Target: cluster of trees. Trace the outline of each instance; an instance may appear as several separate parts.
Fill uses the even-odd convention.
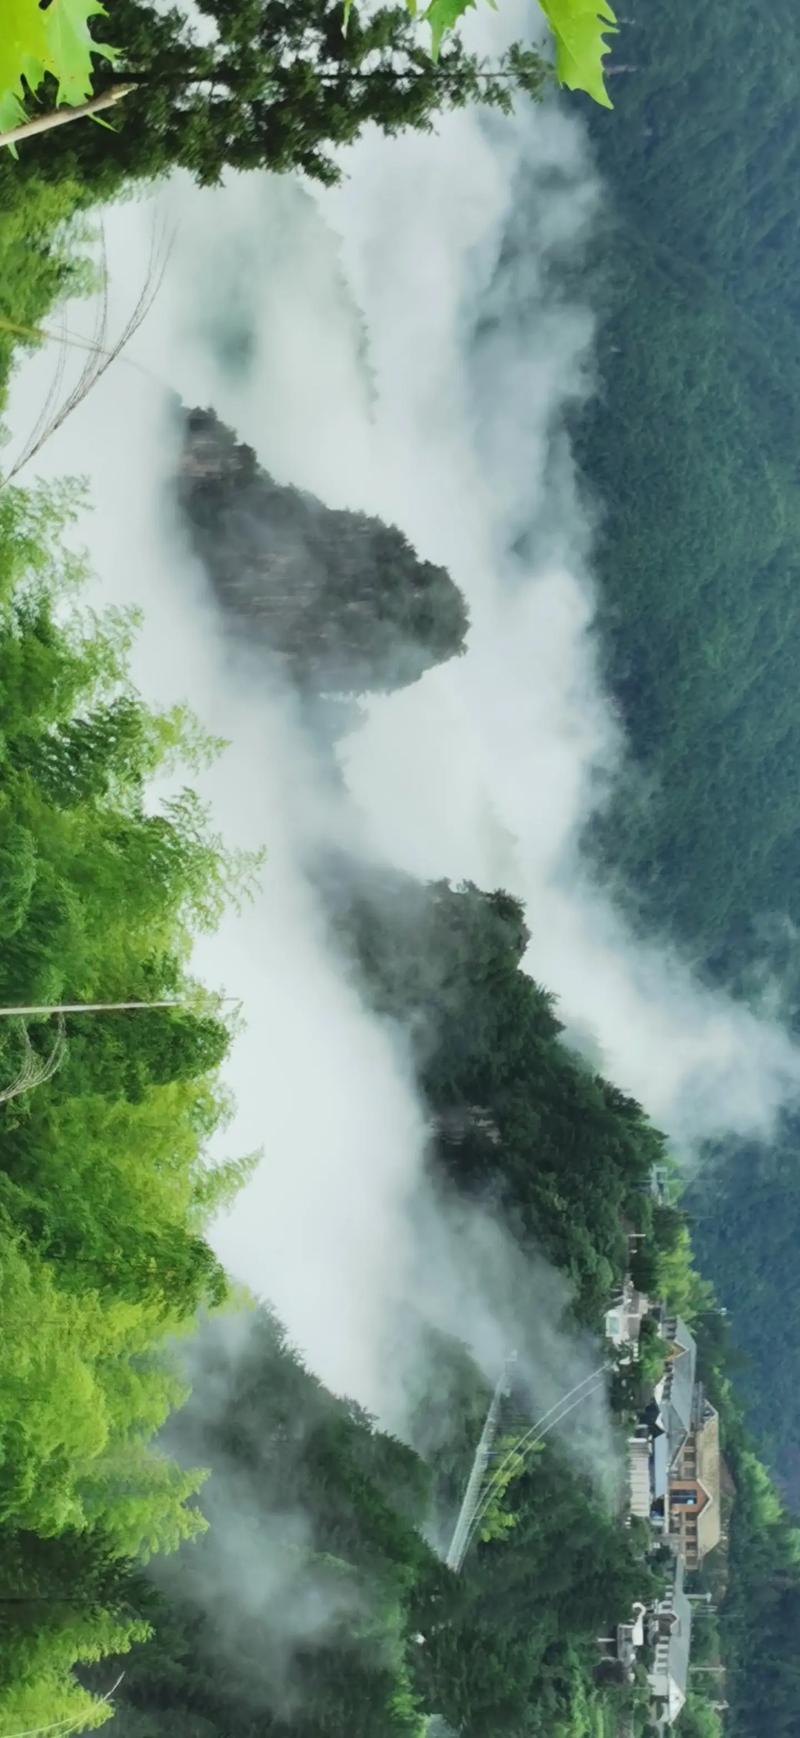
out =
[[[721,1487],[726,1540],[706,1561],[697,1579],[696,1591],[711,1593],[715,1611],[700,1618],[703,1607],[696,1607],[696,1664],[724,1664],[724,1676],[696,1674],[688,1731],[699,1738],[716,1738],[715,1714],[708,1704],[720,1698],[725,1701],[724,1731],[728,1738],[797,1738],[800,1728],[798,1689],[797,1636],[800,1619],[800,1529],[783,1502],[770,1475],[756,1453],[742,1408],[736,1334],[707,1295],[704,1306],[693,1323],[704,1384],[719,1414],[726,1473]]]
[[[226,168],[297,172],[328,184],[340,176],[338,153],[371,125],[391,135],[409,128],[430,131],[441,112],[478,103],[508,113],[516,97],[538,97],[552,76],[552,68],[538,52],[518,43],[492,63],[469,54],[451,29],[434,60],[428,31],[403,3],[378,6],[365,16],[353,5],[345,31],[343,0],[257,0],[204,0],[202,41],[181,7],[148,4],[146,0],[115,0],[113,22],[87,0],[64,1],[67,24],[51,33],[64,63],[78,55],[97,98],[125,89],[109,126],[80,122],[26,139],[18,157],[0,148],[0,409],[15,345],[30,341],[55,302],[87,285],[87,269],[80,253],[80,215],[122,194],[131,182],[147,182],[183,167],[204,184],[219,182]],[[17,7],[15,28],[0,76],[0,100],[7,125],[16,120],[5,79],[21,65],[24,32],[36,28],[37,7]],[[49,71],[30,106],[33,116],[56,107],[59,79]],[[108,58],[91,58],[86,41],[102,42],[111,34],[120,50],[113,65]],[[14,112],[27,91],[15,79]],[[27,72],[32,78],[37,60],[28,56]]]
[[[460,1496],[476,1437],[453,1457],[450,1444],[427,1461],[379,1430],[357,1405],[329,1394],[303,1366],[272,1314],[261,1309],[237,1336],[224,1319],[204,1331],[193,1350],[196,1389],[169,1432],[180,1457],[199,1458],[212,1470],[200,1500],[210,1528],[172,1560],[153,1569],[149,1611],[156,1634],[126,1660],[117,1716],[121,1738],[155,1738],[177,1731],[198,1738],[265,1733],[275,1738],[314,1738],[320,1733],[421,1738],[432,1711],[467,1738],[513,1733],[532,1738],[574,1738],[592,1728],[592,1709],[624,1705],[625,1687],[594,1688],[595,1635],[624,1616],[649,1579],[630,1538],[587,1477],[555,1451],[541,1453],[515,1479],[503,1502],[511,1523],[472,1552],[462,1577],[453,1576],[427,1542],[436,1483],[460,1460]],[[486,1403],[485,1388],[462,1348],[451,1348],[465,1378],[478,1419]]]
[[[229,1042],[226,1024],[198,991],[195,1009],[0,1020],[0,1311],[3,1327],[0,1422],[0,1714],[4,1730],[25,1730],[64,1720],[92,1726],[108,1711],[72,1677],[73,1664],[117,1652],[147,1628],[133,1573],[135,1564],[195,1533],[202,1519],[188,1501],[202,1476],[171,1461],[152,1441],[183,1389],[165,1346],[226,1295],[226,1279],[202,1234],[209,1216],[243,1176],[243,1165],[211,1166],[204,1150],[226,1107],[214,1076]],[[131,625],[122,617],[83,615],[75,600],[76,564],[59,551],[59,535],[70,497],[0,492],[0,1006],[173,998],[190,993],[186,964],[193,929],[213,921],[241,866],[227,862],[188,790],[156,813],[143,800],[147,776],[198,739],[187,717],[149,714],[128,686],[125,663]]]
[[[754,1431],[790,1502],[800,1509],[800,1394],[797,1387],[800,1344],[800,1310],[796,1282],[797,1241],[800,1213],[797,1166],[800,1125],[795,1114],[784,1114],[770,1143],[726,1141],[709,1152],[704,1167],[694,1179],[685,1199],[693,1218],[695,1243],[731,1314],[741,1355],[737,1378]]]
[[[419,559],[402,532],[362,513],[331,510],[307,493],[277,483],[258,465],[255,454],[209,411],[193,410],[184,415],[184,438],[176,484],[177,499],[196,554],[202,562],[219,601],[235,629],[274,658],[284,674],[307,694],[385,691],[416,681],[429,666],[463,652],[469,619],[463,597],[444,569]]]
[[[800,1730],[797,1641],[800,1624],[800,1530],[784,1508],[765,1469],[745,1440],[734,1444],[730,1458],[738,1492],[732,1523],[730,1591],[723,1612],[726,1659],[728,1663],[726,1690],[732,1708],[726,1729],[733,1738],[796,1738]]]
[[[364,1738],[381,1730],[390,1738],[422,1738],[425,1722],[410,1676],[412,1622],[423,1621],[423,1607],[435,1607],[447,1574],[421,1536],[429,1484],[427,1469],[410,1449],[380,1432],[358,1407],[327,1392],[304,1367],[272,1314],[261,1308],[234,1335],[226,1319],[206,1328],[193,1352],[196,1391],[172,1429],[175,1445],[212,1469],[202,1500],[210,1530],[157,1572],[154,1602],[156,1635],[128,1661],[118,1724],[123,1735],[181,1732],[208,1735],[266,1733],[275,1738],[298,1738],[347,1731]]]
[[[391,872],[360,876],[354,864],[330,859],[319,871],[339,940],[351,952],[364,991],[379,1012],[402,1022],[410,1031],[421,1087],[432,1119],[431,1161],[440,1176],[460,1192],[490,1203],[524,1249],[543,1251],[573,1282],[576,1318],[596,1328],[627,1265],[627,1231],[642,1231],[649,1247],[638,1257],[640,1283],[655,1281],[661,1253],[674,1247],[681,1231],[680,1217],[657,1207],[648,1189],[652,1167],[664,1160],[664,1140],[638,1105],[564,1048],[552,996],[520,967],[530,942],[521,905],[502,890],[488,895],[471,885],[423,884]]]
[[[104,196],[116,191],[124,178],[151,178],[177,166],[188,169],[203,182],[217,182],[226,166],[237,169],[299,170],[326,183],[337,179],[336,150],[353,141],[370,123],[390,135],[408,127],[428,130],[438,112],[477,102],[508,111],[516,91],[538,96],[552,71],[540,54],[518,43],[491,64],[466,52],[457,35],[449,31],[434,61],[428,33],[403,3],[363,12],[352,6],[345,31],[343,0],[271,0],[265,5],[248,0],[206,0],[200,9],[212,27],[201,40],[180,8],[151,6],[146,0],[115,0],[112,35],[120,50],[113,67],[108,60],[96,62],[93,88],[98,96],[122,85],[130,88],[114,112],[113,132],[80,123],[27,141],[15,171],[51,179],[67,175]],[[41,87],[40,102],[54,108],[58,82],[50,75]],[[107,18],[90,18],[90,29],[98,44],[110,34]]]

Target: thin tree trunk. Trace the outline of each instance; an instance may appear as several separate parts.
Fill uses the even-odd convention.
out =
[[[30,1018],[73,1013],[78,1014],[123,1011],[146,1011],[152,1009],[179,1008],[191,1008],[195,1005],[190,995],[150,1001],[131,1001],[26,1005],[0,1007],[0,1017],[12,1017]],[[242,1006],[240,1000],[232,995],[213,998],[218,1005]]]
[[[114,86],[80,105],[73,107],[64,107],[24,122],[15,127],[0,134],[0,146],[7,146],[25,138],[37,135],[77,119],[93,115],[113,105],[137,86],[131,82],[125,82]]]
[[[127,1002],[71,1003],[0,1007],[0,1017],[29,1017],[46,1016],[54,1014],[107,1012],[133,1010],[161,1009],[186,1005],[179,997],[149,1002]]]

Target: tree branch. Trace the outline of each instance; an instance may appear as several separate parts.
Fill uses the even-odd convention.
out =
[[[90,116],[110,107],[135,88],[134,82],[117,83],[106,91],[75,107],[64,107],[21,123],[16,127],[0,133],[0,146],[5,146],[63,125],[79,118]]]

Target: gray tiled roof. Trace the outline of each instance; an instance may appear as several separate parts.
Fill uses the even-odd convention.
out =
[[[678,1558],[676,1565],[672,1604],[678,1620],[674,1626],[670,1635],[669,1662],[670,1676],[684,1696],[687,1692],[691,1644],[692,1606],[684,1591],[684,1568],[682,1560]]]
[[[689,1329],[681,1318],[677,1318],[669,1333],[669,1337],[676,1350],[667,1373],[662,1404],[667,1428],[670,1461],[674,1460],[684,1441],[692,1423],[692,1408],[696,1369],[696,1343]]]
[[[654,1695],[664,1706],[658,1729],[671,1727],[684,1705],[688,1691],[692,1620],[692,1607],[684,1591],[684,1568],[680,1558],[675,1563],[673,1582],[666,1596],[657,1606],[658,1632],[655,1643],[655,1657],[649,1676]],[[665,1619],[670,1621],[668,1630]]]

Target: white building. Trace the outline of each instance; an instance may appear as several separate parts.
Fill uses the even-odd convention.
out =
[[[687,1697],[691,1643],[692,1607],[684,1591],[684,1569],[682,1559],[676,1560],[673,1584],[668,1593],[655,1607],[650,1626],[650,1639],[656,1648],[654,1662],[648,1673],[648,1681],[657,1719],[665,1726],[672,1726],[683,1709]]]
[[[606,1338],[618,1347],[629,1345],[634,1348],[638,1345],[642,1323],[650,1308],[649,1298],[635,1288],[629,1276],[625,1280],[622,1291],[613,1302],[606,1313],[604,1328]]]

